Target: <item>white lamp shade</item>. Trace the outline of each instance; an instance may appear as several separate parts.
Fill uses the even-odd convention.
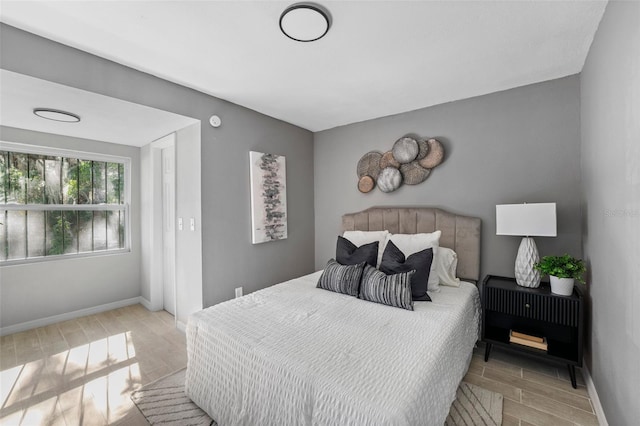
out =
[[[539,236],[553,237],[557,236],[556,209],[556,203],[533,203],[529,204],[516,204],[496,205],[496,235]]]

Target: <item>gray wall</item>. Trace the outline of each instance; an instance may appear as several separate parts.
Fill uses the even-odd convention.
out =
[[[8,266],[3,266],[0,270],[1,283],[0,326],[5,327],[52,316],[133,298],[140,295],[140,189],[139,148],[89,140],[61,136],[6,127],[0,127],[0,139],[6,142],[13,142],[127,157],[131,158],[131,204],[130,208],[131,228],[131,252],[100,256],[84,257]]]
[[[2,68],[12,71],[191,117],[202,121],[201,141],[202,181],[202,252],[204,305],[208,306],[234,297],[234,288],[242,284],[247,292],[311,272],[313,268],[314,210],[313,201],[313,136],[311,132],[259,113],[110,61],[2,24],[0,28],[0,47],[2,51]],[[249,150],[285,155],[287,160],[288,239],[254,246],[250,238]],[[208,119],[214,113],[222,117],[223,123],[217,130],[207,125]]]
[[[637,387],[640,381],[640,107],[640,2],[609,2],[594,39],[581,76],[581,147],[584,221],[583,241],[589,272],[589,321],[591,331],[586,359],[609,425],[626,425],[637,424],[640,414]]]
[[[495,236],[495,205],[505,203],[538,202],[556,202],[558,210],[558,238],[535,238],[541,255],[569,253],[581,256],[581,244],[579,184],[579,79],[577,75],[560,79],[337,128],[315,134],[315,184],[316,268],[321,268],[334,253],[336,236],[340,232],[341,214],[379,205],[410,205],[443,207],[457,213],[477,216],[483,219],[481,273],[513,275],[514,262],[520,237]],[[356,164],[361,156],[371,150],[388,151],[397,139],[406,134],[438,138],[446,147],[446,158],[421,185],[405,186],[387,195],[376,189],[365,195],[357,190]]]

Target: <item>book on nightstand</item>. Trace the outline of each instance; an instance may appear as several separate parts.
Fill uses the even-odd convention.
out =
[[[534,336],[510,330],[510,335],[509,339],[510,343],[514,343],[538,349],[542,350],[547,351],[548,347],[546,338],[542,337]]]

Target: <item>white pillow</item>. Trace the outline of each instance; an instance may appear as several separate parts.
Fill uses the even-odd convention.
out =
[[[386,229],[383,231],[344,231],[343,237],[351,242],[358,247],[377,241],[379,242],[378,251],[377,263],[376,267],[379,267],[387,240],[389,233]]]
[[[437,274],[439,279],[439,284],[447,286],[458,287],[460,286],[460,279],[456,277],[456,272],[458,260],[457,254],[451,249],[443,247],[438,247],[438,256],[435,258]]]
[[[406,234],[390,234],[388,240],[392,241],[403,253],[407,257],[415,253],[429,248],[433,248],[433,260],[431,265],[428,283],[428,291],[439,291],[439,280],[436,268],[438,254],[439,240],[442,232],[438,230],[432,233]]]

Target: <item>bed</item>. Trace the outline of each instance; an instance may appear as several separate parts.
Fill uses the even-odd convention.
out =
[[[316,288],[321,271],[258,291],[244,297],[219,304],[191,315],[187,328],[188,364],[185,387],[187,395],[221,425],[358,425],[365,424],[406,425],[443,425],[459,383],[466,372],[477,336],[479,315],[479,299],[476,285],[479,273],[480,220],[431,208],[373,208],[343,216],[343,230],[388,230],[393,233],[416,233],[442,231],[441,246],[452,248],[458,253],[458,276],[464,280],[459,288],[442,287],[439,292],[431,294],[432,302],[415,302],[413,311],[403,310]]]

